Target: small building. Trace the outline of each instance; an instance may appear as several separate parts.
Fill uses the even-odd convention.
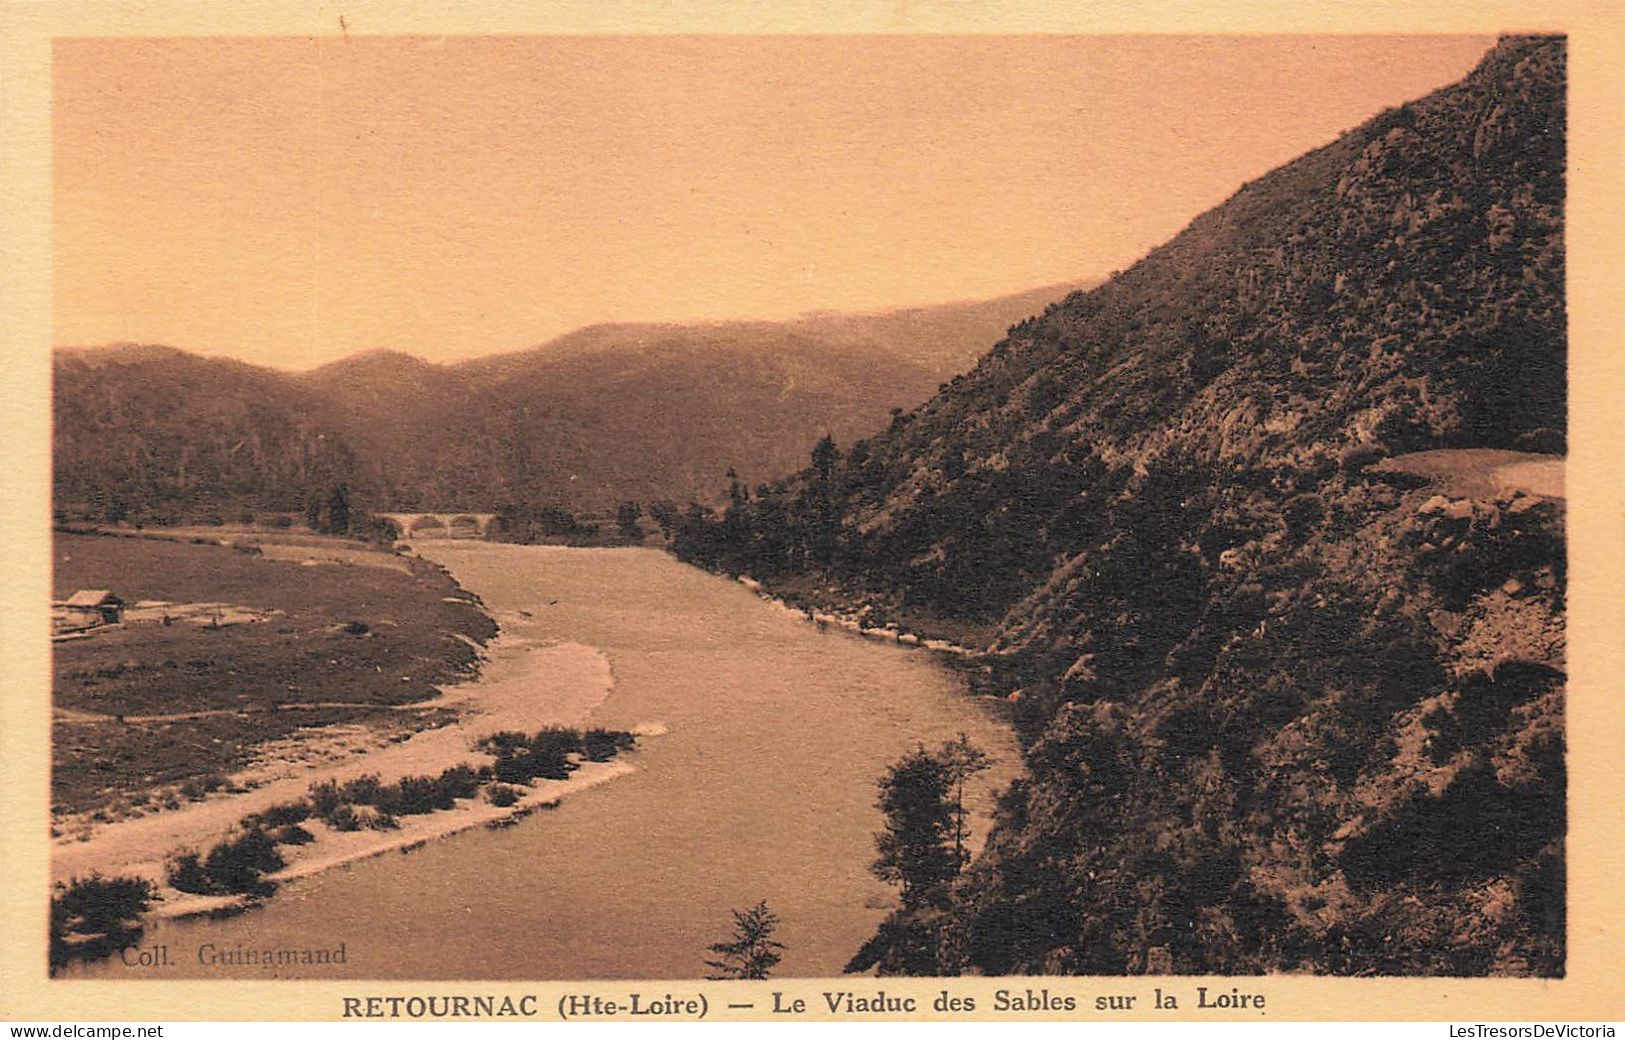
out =
[[[121,623],[124,601],[110,590],[78,590],[61,605],[69,621],[86,627],[107,624]]]

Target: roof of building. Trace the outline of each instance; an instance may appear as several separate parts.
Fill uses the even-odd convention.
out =
[[[123,601],[109,590],[102,589],[78,590],[64,602],[67,606],[76,607],[93,607],[107,605],[120,605]]]

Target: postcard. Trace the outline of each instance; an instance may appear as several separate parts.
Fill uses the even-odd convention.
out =
[[[1617,313],[1621,15],[1578,4],[1532,16],[1508,4],[1354,13],[1330,3],[1139,15],[1032,8],[431,7],[8,5],[8,105],[8,537],[4,1015],[23,1021],[1259,1021],[1329,1019],[1592,1022],[1619,1018],[1620,527]]]

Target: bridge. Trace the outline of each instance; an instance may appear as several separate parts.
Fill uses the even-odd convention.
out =
[[[373,514],[395,526],[401,539],[422,538],[486,538],[492,522],[496,519],[496,514],[465,512],[430,513],[426,512],[389,512]]]

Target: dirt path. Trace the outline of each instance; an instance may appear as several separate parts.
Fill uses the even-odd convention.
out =
[[[247,717],[258,714],[271,714],[289,711],[308,711],[326,709],[363,709],[380,711],[419,712],[435,709],[437,702],[424,702],[396,705],[348,701],[320,701],[316,702],[284,702],[269,706],[222,709],[208,709],[164,714],[116,715],[91,712],[77,709],[55,708],[53,714],[57,721],[76,723],[95,723],[152,724],[230,716]]]
[[[1376,472],[1404,473],[1424,478],[1438,486],[1442,494],[1467,497],[1486,498],[1506,496],[1518,492],[1556,499],[1565,499],[1565,457],[1497,449],[1440,449],[1394,456],[1371,467]]]

